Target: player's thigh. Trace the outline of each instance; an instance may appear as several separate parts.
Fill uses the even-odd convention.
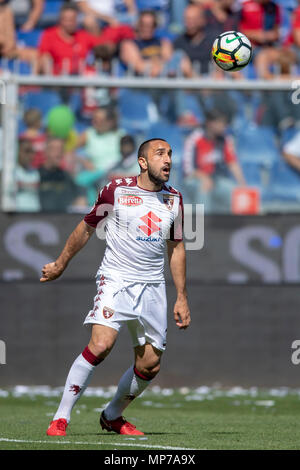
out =
[[[139,371],[152,371],[159,368],[162,352],[149,343],[144,344],[146,345],[141,346],[137,346],[134,348],[135,356],[135,365]]]
[[[92,331],[90,341],[88,346],[90,350],[94,355],[98,356],[100,355],[104,357],[110,352],[114,345],[118,334],[118,331],[110,327],[104,325],[96,324],[92,324]]]

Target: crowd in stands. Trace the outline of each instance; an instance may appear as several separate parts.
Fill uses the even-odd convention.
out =
[[[0,0],[0,36],[1,58],[16,59],[32,65],[34,72],[59,74],[64,73],[81,74],[90,69],[97,59],[118,58],[120,65],[118,73],[123,74],[129,66],[138,74],[157,76],[165,72],[166,67],[178,50],[182,53],[181,60],[174,63],[172,73],[182,73],[186,76],[207,74],[213,70],[209,68],[211,45],[216,36],[224,31],[235,30],[244,32],[251,41],[255,49],[253,75],[271,78],[274,70],[282,69],[284,74],[293,74],[299,65],[300,53],[300,6],[296,0],[180,0],[173,2],[163,0]]]
[[[135,151],[142,138],[152,137],[155,129],[166,129],[166,135],[178,150],[174,165],[177,182],[189,202],[204,202],[207,212],[229,213],[232,209],[232,195],[236,188],[258,187],[267,186],[266,201],[273,190],[271,178],[274,164],[262,156],[255,169],[236,137],[247,140],[246,129],[249,122],[248,135],[257,130],[262,142],[267,140],[266,134],[272,128],[273,161],[276,151],[293,176],[300,179],[297,144],[300,138],[300,110],[293,103],[288,92],[251,93],[211,91],[200,92],[148,90],[147,92],[97,88],[88,86],[79,90],[51,88],[47,93],[41,89],[20,89],[21,114],[20,118],[18,163],[16,175],[17,189],[17,210],[40,211],[82,210],[93,203],[97,189],[111,177],[135,174],[139,172]],[[224,75],[211,61],[211,49],[214,39],[224,31],[235,30],[245,33],[252,42],[254,51],[252,63],[241,72],[234,74],[234,78],[261,79],[291,79],[300,75],[300,1],[294,0],[121,0],[0,0],[0,72],[17,60],[21,63],[20,73],[28,74],[81,76],[102,75],[149,77],[173,77],[223,79]],[[262,174],[265,167],[270,172],[268,181]],[[296,189],[292,201],[300,198]],[[40,94],[41,102],[34,98]]]

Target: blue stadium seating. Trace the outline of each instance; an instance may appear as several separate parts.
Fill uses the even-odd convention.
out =
[[[169,1],[167,0],[136,0],[137,8],[140,10],[162,10],[167,8],[168,6]]]
[[[170,124],[166,121],[161,121],[161,120],[156,123],[151,125],[145,137],[147,139],[155,138],[156,137],[160,137],[168,141],[172,148],[174,154],[181,156],[183,151],[184,139],[182,134],[179,128],[175,125]]]
[[[43,16],[48,15],[58,15],[59,11],[61,7],[64,2],[64,0],[46,0],[43,13]]]
[[[31,65],[27,62],[16,61],[12,59],[10,60],[4,59],[0,59],[0,69],[4,69],[9,71],[12,72],[23,75],[30,75],[31,73]]]
[[[20,46],[23,46],[37,48],[39,44],[40,39],[42,32],[43,31],[39,29],[35,29],[29,32],[17,31],[17,41]]]
[[[43,27],[48,27],[56,24],[59,14],[60,9],[64,2],[63,0],[46,0],[42,16],[40,19],[39,24]]]
[[[261,165],[254,163],[245,163],[241,162],[241,166],[248,185],[253,186],[255,186],[261,188],[264,186],[263,175],[263,169]]]
[[[250,123],[243,129],[239,129],[235,135],[237,152],[240,160],[244,163],[254,163],[263,165],[270,168],[279,157],[279,151],[277,146],[275,133],[272,128],[264,127],[259,127]]]
[[[60,104],[61,104],[61,99],[59,95],[56,91],[50,90],[43,90],[36,92],[29,92],[24,95],[23,100],[24,109],[35,108],[39,109],[42,114],[43,118],[44,118],[51,108]]]
[[[158,118],[157,108],[148,92],[138,91],[140,92],[124,89],[120,91],[119,100],[120,126],[121,127],[131,134],[146,133],[152,123],[156,122]]]
[[[292,140],[295,135],[299,132],[299,129],[298,129],[294,127],[290,127],[282,132],[281,139],[281,146],[284,146],[288,141]]]
[[[300,201],[300,173],[292,169],[282,158],[273,164],[272,169],[271,167],[269,184],[264,195],[264,200],[267,201],[295,202]]]

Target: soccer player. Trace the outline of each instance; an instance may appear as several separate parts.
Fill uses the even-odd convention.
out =
[[[177,298],[174,308],[174,318],[179,329],[186,329],[190,323],[190,313],[187,298],[185,278],[186,265],[183,238],[183,204],[181,194],[166,183],[169,179],[172,163],[172,151],[169,144],[163,139],[152,139],[143,143],[138,150],[138,162],[140,166],[140,172],[138,176],[115,179],[109,182],[100,192],[93,208],[84,218],[70,235],[62,252],[56,261],[45,265],[42,270],[41,282],[51,281],[59,277],[77,252],[82,249],[96,229],[98,233],[103,229],[102,222],[106,219],[106,250],[100,267],[97,274],[97,294],[94,299],[94,307],[87,316],[83,324],[91,326],[91,338],[88,345],[73,363],[67,378],[63,395],[58,409],[47,431],[47,435],[64,436],[70,419],[71,410],[86,388],[97,365],[101,363],[112,349],[122,324],[126,323],[131,334],[135,353],[135,363],[125,372],[120,381],[115,396],[100,416],[100,423],[103,429],[121,434],[134,435],[144,435],[122,416],[124,409],[138,396],[142,393],[159,371],[161,356],[166,347],[167,309],[164,275],[164,256],[165,240],[167,240],[169,262],[171,272],[177,292]]]

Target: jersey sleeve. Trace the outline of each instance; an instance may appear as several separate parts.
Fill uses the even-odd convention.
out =
[[[174,221],[171,226],[170,231],[170,236],[169,241],[173,241],[178,242],[183,241],[184,220],[184,210],[182,194],[180,192],[179,195],[180,197],[178,209],[178,213]]]
[[[99,193],[97,199],[90,213],[87,214],[84,218],[85,223],[91,227],[96,228],[99,222],[103,221],[113,210],[114,202],[114,193],[115,187],[110,181]]]

